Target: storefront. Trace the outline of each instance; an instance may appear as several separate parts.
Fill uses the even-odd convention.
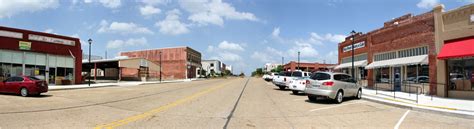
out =
[[[437,95],[445,97],[460,98],[474,99],[474,4],[470,4],[450,11],[444,11],[444,6],[438,6],[434,9],[436,24],[436,48],[438,55],[436,61],[439,66],[436,70],[440,73],[437,75],[438,83],[437,87],[438,89]]]
[[[28,76],[35,76],[41,79],[47,80],[51,84],[68,84],[81,83],[81,78],[80,73],[81,69],[82,51],[80,46],[79,39],[75,38],[56,35],[44,33],[18,29],[4,27],[0,27],[0,81],[12,76],[19,76],[23,75]]]

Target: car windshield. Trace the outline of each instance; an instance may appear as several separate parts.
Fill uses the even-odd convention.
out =
[[[42,80],[36,77],[29,76],[28,78],[31,80],[36,80],[34,81],[38,80]]]
[[[311,79],[316,80],[329,80],[331,78],[329,74],[325,73],[314,73],[311,77]]]
[[[302,77],[302,72],[292,72],[291,76],[294,77]]]

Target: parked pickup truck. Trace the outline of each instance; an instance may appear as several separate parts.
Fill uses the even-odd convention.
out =
[[[308,81],[309,77],[300,77],[302,78],[297,78],[290,82],[290,84],[289,89],[292,90],[293,94],[296,95],[300,92],[303,92],[303,94],[306,87],[307,79]]]
[[[291,76],[291,72],[283,71],[278,74],[279,75],[274,76],[272,82],[273,84],[281,89],[285,89],[286,88],[286,84],[287,78]]]
[[[309,77],[311,73],[309,72],[297,71],[293,71],[292,73],[291,71],[291,76],[287,77],[286,80],[287,80],[285,84],[286,87],[290,87],[290,83],[291,83],[296,80],[301,78],[308,77]]]
[[[262,78],[266,81],[272,81],[274,77],[278,75],[278,73],[272,73],[268,74],[265,74]]]

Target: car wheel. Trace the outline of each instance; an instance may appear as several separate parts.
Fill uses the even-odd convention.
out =
[[[313,102],[317,101],[317,97],[315,96],[308,96],[308,99]]]
[[[25,88],[21,88],[20,92],[21,96],[25,97],[29,95],[28,90]]]
[[[285,86],[279,86],[279,89],[284,90],[285,88]]]
[[[294,90],[292,91],[294,95],[297,95],[299,92],[300,91]]]
[[[338,91],[335,98],[335,102],[339,104],[340,103],[342,103],[343,99],[343,93],[340,91]]]
[[[356,96],[356,99],[361,99],[362,97],[362,91],[363,90],[359,89]]]

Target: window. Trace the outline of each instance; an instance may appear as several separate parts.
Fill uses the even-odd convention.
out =
[[[334,75],[334,80],[341,81],[343,81],[344,78],[343,77],[341,74],[338,74]]]
[[[24,79],[21,77],[13,77],[13,81],[16,82],[22,82]]]
[[[332,77],[328,74],[326,73],[314,73],[311,77],[311,79],[316,80],[328,80]]]
[[[448,82],[449,90],[458,90],[469,91],[473,91],[474,87],[474,57],[469,57],[471,58],[453,59],[449,59],[448,62],[449,84]]]
[[[292,77],[302,77],[302,72],[292,72]]]

